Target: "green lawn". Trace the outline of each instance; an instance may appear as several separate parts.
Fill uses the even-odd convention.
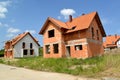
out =
[[[63,58],[55,59],[51,58],[47,59],[41,57],[25,58],[18,59],[12,60],[6,59],[8,60],[4,59],[0,59],[0,63],[11,65],[15,66],[22,67],[35,70],[41,71],[54,72],[65,73],[69,74],[76,75],[91,77],[109,76],[111,76],[109,75],[120,77],[120,53],[114,53],[116,54],[111,53],[110,54],[106,54],[102,56],[98,57],[90,58],[82,60],[84,59],[73,59]],[[113,72],[116,74],[111,74]]]

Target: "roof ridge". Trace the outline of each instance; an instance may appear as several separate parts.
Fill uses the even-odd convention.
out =
[[[58,21],[66,25],[66,26],[68,30],[68,25],[64,22],[59,20],[52,17],[48,17],[49,19],[58,25],[59,25],[59,27],[65,28],[65,26],[62,26],[55,22],[54,20]]]

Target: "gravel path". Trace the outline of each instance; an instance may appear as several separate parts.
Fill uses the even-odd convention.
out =
[[[57,73],[45,72],[31,70],[22,68],[14,67],[2,64],[0,64],[0,80],[97,80],[95,79],[90,79],[82,78],[75,76],[64,74]]]

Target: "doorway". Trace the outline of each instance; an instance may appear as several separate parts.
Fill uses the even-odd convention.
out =
[[[66,57],[70,57],[71,56],[70,53],[71,55],[70,47],[71,46],[67,46],[66,49]]]

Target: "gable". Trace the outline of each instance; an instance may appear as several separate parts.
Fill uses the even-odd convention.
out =
[[[22,43],[25,42],[27,44],[33,43],[33,45],[35,45],[39,46],[29,34],[27,34],[27,35],[17,42],[14,46],[19,45],[17,46],[22,46]]]
[[[42,32],[43,36],[45,32],[46,33],[50,30],[54,30],[52,29],[57,30],[60,32],[61,29],[51,22],[48,22],[48,23],[45,28],[43,34]]]
[[[46,21],[40,31],[39,34],[43,34],[46,28],[46,26],[47,28],[49,23],[55,24],[54,25],[55,27],[60,29],[64,28],[65,29],[66,28],[67,30],[67,27],[65,23],[60,21],[53,18],[48,17]]]
[[[101,36],[101,37],[105,35],[102,35],[102,32],[98,23],[96,19],[97,18],[94,18],[91,23],[89,29],[93,28],[94,30],[94,35],[97,35],[96,31],[98,30],[99,32],[99,36]]]
[[[25,37],[27,36],[25,35],[29,35],[34,41],[38,46],[40,46],[38,42],[39,41],[35,41],[37,40],[28,32],[25,33],[21,34],[20,34],[15,38],[12,40],[12,45],[14,46],[15,45]]]

